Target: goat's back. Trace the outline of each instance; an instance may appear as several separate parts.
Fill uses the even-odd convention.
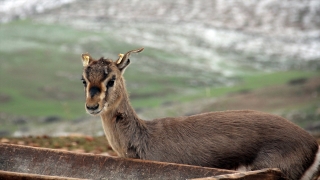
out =
[[[266,168],[280,168],[289,178],[296,179],[300,178],[305,170],[311,165],[318,149],[318,145],[314,138],[305,131],[282,117],[260,112],[259,111],[229,111],[205,113],[186,117],[155,119],[157,120],[146,122],[150,136],[148,144],[149,150],[146,154],[145,158],[154,160],[197,165],[229,169],[236,169],[243,166],[252,170]]]

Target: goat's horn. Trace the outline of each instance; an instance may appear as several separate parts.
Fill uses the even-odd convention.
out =
[[[140,49],[133,50],[126,52],[128,53],[123,54],[119,54],[119,57],[117,61],[115,62],[118,64],[120,64],[124,58],[124,60],[128,59],[128,57],[129,57],[131,53],[138,53],[144,50],[144,48],[140,48]]]
[[[84,67],[88,66],[88,65],[90,62],[92,58],[91,57],[89,54],[90,53],[84,53],[80,56],[82,56],[82,60],[83,64]]]
[[[122,60],[124,55],[125,54],[120,54],[118,55],[119,57],[117,61],[116,61],[118,65]]]

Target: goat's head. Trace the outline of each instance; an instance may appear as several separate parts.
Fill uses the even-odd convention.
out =
[[[135,50],[132,50],[124,54],[119,54],[118,60],[114,61],[107,59],[101,58],[98,60],[93,59],[88,53],[82,54],[83,69],[82,80],[85,88],[86,100],[85,107],[88,113],[93,115],[97,115],[104,111],[106,111],[110,108],[115,108],[122,98],[125,90],[123,78],[122,76],[126,68],[130,63],[129,57],[131,53],[135,53],[142,52],[143,48]]]

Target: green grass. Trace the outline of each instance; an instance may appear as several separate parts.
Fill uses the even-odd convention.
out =
[[[315,71],[286,71],[282,72],[264,73],[259,73],[251,75],[245,75],[240,77],[240,81],[236,84],[234,86],[226,87],[213,88],[209,87],[203,87],[198,89],[196,93],[187,97],[183,97],[178,100],[183,101],[190,101],[195,99],[204,98],[213,98],[226,95],[230,93],[232,93],[242,91],[248,91],[275,85],[284,84],[293,79],[300,78],[308,78],[320,75],[320,73]]]
[[[35,116],[40,116],[57,115],[68,119],[82,116],[86,113],[83,109],[83,89],[80,80],[82,68],[80,57],[80,53],[88,46],[93,43],[88,40],[88,44],[85,43],[87,38],[98,36],[101,40],[97,43],[108,50],[112,53],[117,50],[110,44],[102,42],[117,42],[105,34],[78,30],[62,26],[40,24],[27,20],[25,21],[18,21],[7,24],[0,25],[0,51],[1,63],[0,78],[1,84],[0,93],[10,96],[12,101],[0,104],[0,111],[12,114]]]
[[[76,29],[62,25],[46,24],[37,23],[29,20],[11,22],[0,26],[0,96],[10,96],[10,102],[0,102],[0,112],[19,115],[34,116],[59,116],[66,119],[74,119],[85,115],[84,105],[84,96],[82,84],[80,80],[82,69],[80,54],[88,51],[94,57],[98,58],[102,56],[113,58],[117,58],[117,53],[141,47],[141,45],[124,43],[120,38],[115,38],[111,32],[96,32]],[[175,101],[184,102],[202,98],[212,98],[243,90],[251,90],[277,84],[285,83],[291,79],[301,77],[310,77],[319,74],[315,72],[305,72],[295,71],[268,73],[259,73],[255,72],[238,77],[239,81],[235,86],[216,88],[214,82],[216,74],[212,72],[200,72],[188,64],[174,63],[183,60],[189,62],[191,58],[151,48],[147,48],[144,52],[134,56],[132,63],[124,75],[126,79],[133,106],[136,108],[157,107],[167,102]],[[191,78],[208,79],[212,80],[212,86],[204,85],[197,86],[189,83]],[[187,76],[173,74],[175,71],[190,72]],[[145,67],[153,67],[154,69],[146,71]]]
[[[0,80],[1,84],[0,91],[0,95],[10,97],[10,102],[0,102],[0,112],[19,115],[34,116],[49,116],[53,115],[68,119],[74,119],[85,115],[85,111],[83,107],[84,99],[83,87],[80,79],[82,71],[82,64],[80,58],[80,54],[84,52],[89,52],[94,57],[98,58],[102,56],[113,58],[117,58],[118,53],[140,47],[140,45],[129,44],[114,38],[112,34],[104,32],[97,32],[80,30],[61,25],[45,24],[34,22],[29,20],[11,22],[0,26]],[[149,48],[134,59],[136,60],[126,72],[125,77],[128,82],[133,84],[128,88],[132,95],[140,98],[138,99],[133,98],[138,107],[148,107],[150,100],[142,101],[140,97],[147,97],[153,94],[164,95],[169,93],[167,86],[173,86],[174,82],[168,79],[175,76],[158,75],[152,76],[147,72],[144,72],[140,66],[145,64],[138,59],[143,58],[147,65],[151,60],[154,62],[167,64],[168,59],[176,58],[176,55]],[[175,82],[183,81],[184,77],[179,78],[175,78]],[[141,86],[131,86],[138,83]]]

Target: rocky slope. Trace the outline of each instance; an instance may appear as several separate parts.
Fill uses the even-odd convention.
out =
[[[299,69],[304,68],[319,68],[320,48],[320,1],[314,0],[298,1],[300,0],[281,1],[271,0],[249,1],[230,0],[226,1],[219,0],[209,1],[201,0],[197,1],[183,0],[173,1],[163,0],[159,1],[133,0],[125,0],[120,2],[115,0],[106,1],[100,0],[87,1],[83,0],[77,0],[43,1],[33,0],[28,3],[15,3],[15,7],[8,0],[3,0],[0,11],[3,22],[9,19],[28,16],[46,22],[57,22],[71,25],[82,28],[106,31],[115,36],[131,43],[188,55],[193,58],[202,60],[198,65],[204,64],[213,70],[220,71],[225,75],[229,75],[238,72],[234,66],[249,67],[261,70],[267,69],[280,70],[291,68]]]
[[[304,62],[319,60],[320,54],[318,50],[320,46],[320,1],[310,0],[302,2],[298,0],[286,1],[267,0],[255,1],[241,1],[237,0],[223,1],[219,0],[211,1],[202,0],[198,1],[181,0],[172,2],[167,0],[157,1],[144,1],[128,0],[119,2],[114,0],[110,1],[95,0],[90,2],[84,1],[76,1],[68,5],[41,14],[40,19],[68,23],[78,27],[96,29],[108,31],[129,42],[180,53],[187,54],[198,59],[204,59],[211,68],[216,70],[220,68],[221,64],[228,67],[230,71],[222,71],[226,74],[232,71],[233,63],[260,69],[267,67],[277,69],[314,67],[314,61],[310,64]],[[238,53],[244,54],[244,58],[239,58]],[[249,56],[250,62],[246,61]],[[226,52],[230,56],[225,56]],[[237,57],[231,56],[233,54]]]

